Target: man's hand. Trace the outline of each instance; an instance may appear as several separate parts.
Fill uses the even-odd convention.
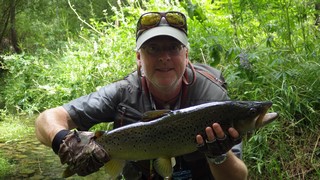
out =
[[[207,157],[212,158],[225,154],[235,145],[240,143],[241,142],[241,138],[239,134],[236,129],[232,128],[232,127],[228,129],[228,134],[224,133],[224,132],[221,127],[218,123],[214,123],[211,127],[207,127],[205,130],[207,138],[207,139],[203,140],[205,139],[200,135],[196,135],[196,140],[198,144],[198,149],[199,151],[204,153]]]
[[[102,146],[95,142],[95,137],[93,132],[70,131],[61,144],[58,153],[60,160],[62,164],[68,164],[68,167],[64,173],[64,177],[68,177],[76,173],[81,176],[85,176],[97,171],[107,162],[110,160],[109,156]]]

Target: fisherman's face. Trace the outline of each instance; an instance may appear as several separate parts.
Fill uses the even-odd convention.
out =
[[[183,75],[186,69],[187,64],[188,60],[188,52],[187,48],[182,45],[179,41],[174,38],[167,36],[157,36],[145,42],[137,53],[137,62],[141,67],[142,75],[144,75],[149,82],[155,87],[164,89],[175,88],[179,85],[181,85]]]

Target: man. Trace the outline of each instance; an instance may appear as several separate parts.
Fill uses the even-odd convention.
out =
[[[81,132],[87,130],[94,125],[101,122],[114,122],[115,128],[139,121],[143,113],[147,111],[161,109],[178,109],[213,101],[225,100],[229,99],[221,73],[217,70],[205,65],[194,65],[189,62],[188,55],[188,46],[186,17],[182,13],[172,11],[164,13],[154,12],[145,13],[141,16],[137,24],[136,39],[136,47],[137,71],[130,74],[122,80],[103,87],[98,91],[74,100],[62,106],[44,111],[36,120],[36,136],[44,144],[53,148],[54,152],[58,154],[62,163],[66,163],[71,166],[73,171],[79,175],[84,176],[96,171],[107,162],[110,158],[103,148],[92,139],[88,142],[83,140],[93,137],[93,133]],[[239,133],[233,128],[229,128],[225,133],[217,122],[211,126],[204,129],[206,137],[199,135],[195,136],[199,151],[176,158],[172,179],[247,179],[247,167],[240,158],[241,154],[241,146]],[[161,179],[150,164],[152,160],[127,163],[122,172],[125,179]],[[69,130],[75,128],[81,131],[77,133]],[[90,156],[78,149],[86,149]]]

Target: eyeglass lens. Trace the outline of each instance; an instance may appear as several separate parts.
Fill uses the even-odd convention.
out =
[[[154,55],[159,54],[163,51],[165,51],[169,53],[171,55],[175,55],[179,54],[182,48],[182,45],[178,43],[173,43],[167,46],[163,46],[163,47],[159,45],[155,44],[150,44],[143,47],[142,48],[146,50],[147,53]]]

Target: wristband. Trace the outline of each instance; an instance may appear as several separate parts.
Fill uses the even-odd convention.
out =
[[[208,161],[216,165],[220,165],[221,164],[227,160],[227,154],[222,154],[222,155],[214,157],[207,157]]]
[[[58,132],[55,136],[52,142],[52,148],[56,155],[57,153],[58,155],[59,148],[60,150],[60,144],[62,143],[62,139],[63,141],[65,137],[70,131],[71,130],[62,130]]]

